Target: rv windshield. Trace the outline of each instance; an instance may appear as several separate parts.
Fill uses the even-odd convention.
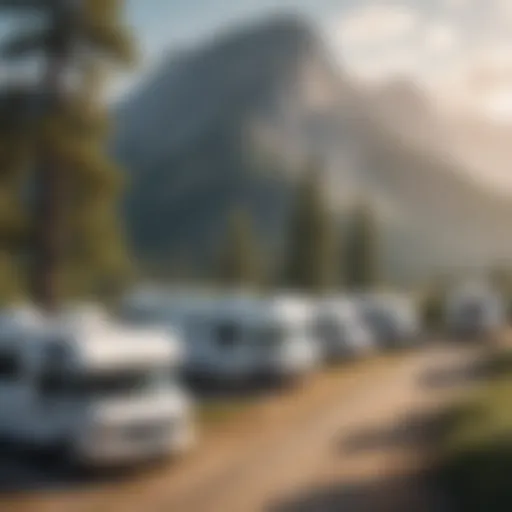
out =
[[[390,328],[393,323],[394,318],[389,309],[380,305],[375,306],[373,305],[366,308],[363,312],[363,317],[368,324],[377,330],[382,329],[386,329]]]
[[[170,370],[153,369],[149,370],[126,371],[117,373],[92,375],[88,376],[84,379],[84,391],[87,395],[99,397],[103,396],[108,397],[136,394],[143,394],[164,391],[171,387],[173,381]]]
[[[48,373],[42,377],[40,385],[41,393],[46,396],[55,395],[76,395],[92,399],[99,398],[111,398],[129,395],[142,395],[162,392],[171,388],[176,380],[171,369],[148,369],[129,370],[107,373],[84,374],[80,376],[74,375],[66,375],[55,373]]]
[[[159,319],[159,313],[152,308],[144,307],[131,307],[125,309],[121,314],[122,320],[131,325],[138,326],[143,326],[154,325]]]
[[[321,316],[317,318],[313,328],[315,334],[319,339],[330,342],[336,342],[343,338],[344,332],[344,323],[341,321],[337,321],[329,316]]]
[[[281,325],[269,325],[256,330],[255,335],[255,339],[256,343],[265,346],[274,346],[282,343],[286,339],[287,335],[287,331],[285,327]]]

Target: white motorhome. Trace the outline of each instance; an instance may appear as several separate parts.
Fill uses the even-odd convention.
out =
[[[346,298],[330,298],[322,300],[318,303],[315,323],[324,359],[333,361],[369,355],[375,350],[375,341],[373,333],[366,324],[362,315],[354,302]]]
[[[485,336],[495,334],[506,325],[506,309],[502,299],[499,294],[488,285],[480,283],[468,283],[456,289],[448,298],[446,306],[446,319],[448,327],[453,334],[461,336]]]
[[[173,329],[179,329],[185,340],[185,368],[190,376],[233,382],[267,376],[286,378],[296,377],[312,371],[318,364],[320,356],[319,348],[313,332],[313,309],[304,301],[288,297],[272,298],[268,299],[236,294],[229,296],[216,296],[202,297],[185,296],[181,299],[174,297],[166,301],[153,297],[129,301],[132,305],[124,309],[125,316],[139,317],[156,325],[166,325]]]
[[[61,314],[52,318],[8,312],[0,315],[0,434],[3,438],[39,449],[49,450],[58,449],[77,462],[94,466],[122,464],[182,452],[191,447],[194,441],[191,401],[180,387],[173,374],[181,356],[176,342],[167,333],[145,329],[136,330],[114,324],[101,314],[81,310]]]
[[[366,323],[372,330],[378,343],[386,348],[411,346],[420,340],[421,330],[421,324],[418,311],[413,299],[403,295],[390,293],[376,293],[363,295],[358,298],[358,303]]]
[[[236,298],[224,299],[200,308],[190,315],[185,326],[187,343],[187,367],[193,373],[201,375],[208,374],[218,378],[237,379],[265,376],[284,378],[293,378],[309,373],[317,366],[320,355],[319,348],[313,332],[313,312],[308,304],[286,298],[266,299]]]

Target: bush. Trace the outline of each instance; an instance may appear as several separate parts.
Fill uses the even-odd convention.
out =
[[[466,404],[454,411],[446,425],[442,442],[441,483],[452,499],[456,510],[471,512],[476,511],[503,512],[512,510],[512,486],[510,480],[512,473],[512,353],[502,354],[489,367],[492,378],[482,391],[477,394]]]
[[[421,312],[423,323],[427,328],[434,329],[440,328],[442,326],[444,318],[444,310],[445,294],[439,291],[432,291],[423,298],[421,305]]]

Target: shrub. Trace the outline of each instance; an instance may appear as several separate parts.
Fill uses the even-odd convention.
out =
[[[471,512],[476,511],[503,512],[512,510],[512,486],[510,482],[512,471],[512,352],[501,355],[489,365],[491,379],[480,392],[471,398],[469,402],[459,407],[452,413],[444,431],[442,442],[441,483],[451,499],[456,510]]]

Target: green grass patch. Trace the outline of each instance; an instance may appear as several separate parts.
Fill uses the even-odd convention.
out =
[[[508,349],[509,350],[501,350],[491,356],[488,361],[486,367],[486,371],[490,380],[512,379],[512,350]]]
[[[224,401],[218,400],[201,405],[198,412],[198,419],[201,425],[210,426],[220,425],[233,419],[240,414],[249,410],[254,403],[254,401],[248,398],[243,398],[239,399],[228,399]]]
[[[458,406],[447,415],[441,438],[441,463],[440,472],[441,482],[456,510],[471,512],[512,512],[512,352],[508,351],[491,357],[487,369],[488,382],[466,402]]]

